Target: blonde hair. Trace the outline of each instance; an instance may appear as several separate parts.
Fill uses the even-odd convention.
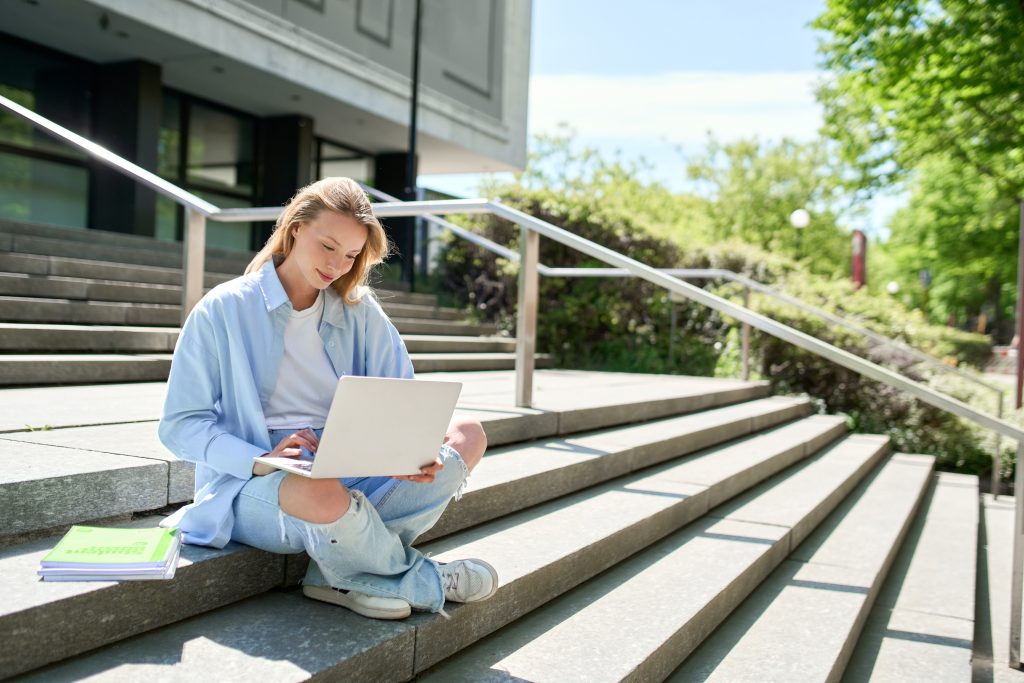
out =
[[[310,184],[298,190],[285,207],[277,220],[274,230],[264,246],[256,255],[245,270],[246,274],[259,270],[273,255],[280,254],[286,258],[292,249],[295,237],[291,228],[295,223],[306,223],[313,220],[326,210],[353,218],[368,230],[367,241],[350,270],[330,285],[346,303],[358,303],[367,289],[369,276],[374,266],[382,262],[390,252],[390,245],[382,225],[374,214],[370,203],[362,188],[353,179],[342,177],[328,177]]]

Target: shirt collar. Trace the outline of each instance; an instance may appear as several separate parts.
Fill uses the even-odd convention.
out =
[[[263,265],[257,273],[257,282],[261,290],[267,310],[271,311],[286,303],[290,302],[276,272],[276,268],[283,260],[283,254],[274,253]]]
[[[257,281],[262,293],[267,311],[272,311],[286,303],[291,304],[276,272],[276,268],[284,259],[284,254],[276,253],[262,265],[258,272]],[[324,311],[322,320],[336,327],[342,326],[345,318],[345,305],[333,287],[328,287],[325,291]]]

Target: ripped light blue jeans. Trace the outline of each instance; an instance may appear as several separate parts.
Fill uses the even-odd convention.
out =
[[[441,445],[439,456],[444,466],[430,484],[395,480],[389,477],[339,478],[350,494],[350,507],[337,521],[321,524],[309,522],[287,514],[280,508],[278,492],[286,473],[282,471],[254,477],[246,483],[233,503],[235,518],[231,539],[272,553],[291,554],[305,551],[312,559],[302,584],[331,586],[377,596],[403,598],[415,609],[437,612],[444,606],[444,592],[437,564],[410,546],[416,538],[434,525],[453,496],[459,493],[468,476],[468,469],[457,451],[447,445]],[[272,448],[296,429],[269,430]],[[313,430],[319,439],[323,430]]]

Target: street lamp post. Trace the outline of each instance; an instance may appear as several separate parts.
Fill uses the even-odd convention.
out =
[[[808,211],[802,208],[794,210],[789,217],[790,224],[797,230],[797,260],[802,259],[802,252],[803,230],[810,224],[810,215]]]

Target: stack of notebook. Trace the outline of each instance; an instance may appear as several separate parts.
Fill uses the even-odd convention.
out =
[[[174,528],[114,528],[79,526],[72,527],[64,537],[41,562],[38,574],[46,581],[109,581],[172,578],[176,570],[181,546],[181,536]]]

